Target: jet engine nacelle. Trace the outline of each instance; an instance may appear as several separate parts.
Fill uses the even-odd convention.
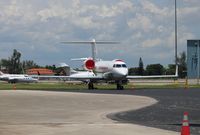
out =
[[[84,69],[87,70],[93,70],[95,67],[95,62],[92,58],[88,58],[88,59],[84,61]]]

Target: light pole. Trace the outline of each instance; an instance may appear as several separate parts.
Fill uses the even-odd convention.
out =
[[[175,64],[177,65],[178,64],[177,61],[177,4],[176,0],[175,1]]]
[[[199,86],[199,79],[200,69],[199,71],[200,66],[200,62],[199,57],[200,56],[199,53],[200,49],[199,44],[200,46],[199,41],[198,39],[197,42],[197,55],[198,59],[197,72],[197,83]]]

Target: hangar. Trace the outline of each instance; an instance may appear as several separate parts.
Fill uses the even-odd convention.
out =
[[[200,40],[198,39],[196,40],[187,40],[187,74],[188,78],[193,79],[195,78],[199,80],[200,72]]]
[[[25,72],[29,75],[39,75],[37,74],[44,75],[54,75],[55,74],[52,70],[44,68],[31,68],[33,69],[29,69]]]

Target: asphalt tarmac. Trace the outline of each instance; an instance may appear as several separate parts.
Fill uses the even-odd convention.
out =
[[[191,133],[191,135],[196,135],[200,134],[200,89],[162,89],[153,90],[149,89],[147,90],[102,90],[74,91],[73,89],[73,93],[63,92],[44,92],[46,91],[39,92],[21,91],[1,93],[0,104],[0,134],[6,135],[14,134],[19,135],[26,134],[30,132],[37,134],[53,133],[58,134],[78,134],[98,134],[96,133],[103,134],[124,134],[124,130],[129,134],[146,134],[147,131],[149,135],[164,134],[175,134],[172,132],[165,132],[168,130],[175,131],[180,133],[181,123],[182,125],[183,114],[186,110],[189,114],[189,118]],[[137,109],[150,103],[150,101],[155,104],[141,109]],[[136,95],[150,97],[156,99],[157,103],[151,99],[141,97],[141,98]],[[153,127],[163,129],[167,129],[165,130],[157,130],[153,128],[146,128],[148,127]],[[78,94],[73,94],[75,91]],[[110,118],[114,121],[109,121]],[[126,111],[131,109],[133,111]],[[142,125],[138,126],[135,125]]]
[[[62,92],[50,91],[10,90],[0,90],[0,135],[103,135],[148,135],[176,135],[180,134],[177,132],[144,126],[140,126],[135,124],[130,123],[118,122],[110,119],[106,116],[111,113],[121,112],[129,110],[135,110],[149,106],[158,102],[155,99],[147,97],[142,96],[107,94],[98,94],[94,91],[83,91],[89,93]]]
[[[132,123],[146,126],[153,127],[170,130],[180,132],[183,118],[183,113],[188,111],[189,115],[189,119],[191,134],[194,135],[199,135],[200,133],[200,90],[198,89],[167,89],[161,90],[142,90],[126,91],[122,93],[146,96],[154,98],[159,101],[158,102],[158,103],[152,106],[151,106],[134,111],[122,112],[108,115],[109,118],[122,122],[128,123]]]
[[[151,97],[159,101],[158,102],[158,103],[154,105],[144,108],[137,110],[115,113],[107,115],[107,117],[113,120],[119,121],[120,122],[137,124],[145,126],[152,127],[169,130],[173,131],[180,132],[183,118],[184,111],[189,113],[189,121],[190,125],[191,135],[199,135],[200,133],[200,89],[154,89],[156,90],[151,89],[147,89],[145,90],[134,90],[112,91],[114,90],[108,91],[101,91],[95,90],[91,92],[94,93],[118,94],[137,95]],[[92,91],[84,91],[89,93]]]

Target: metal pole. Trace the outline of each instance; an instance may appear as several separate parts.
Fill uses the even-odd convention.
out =
[[[199,86],[199,82],[200,68],[200,59],[199,58],[200,54],[199,56],[200,50],[199,44],[200,46],[199,39],[197,42],[197,49],[198,53],[197,51],[198,62],[197,75],[197,83]]]
[[[92,52],[92,56],[93,60],[96,60],[96,43],[91,43]]]
[[[175,1],[175,64],[177,65],[178,64],[177,59],[177,4],[176,0]]]

